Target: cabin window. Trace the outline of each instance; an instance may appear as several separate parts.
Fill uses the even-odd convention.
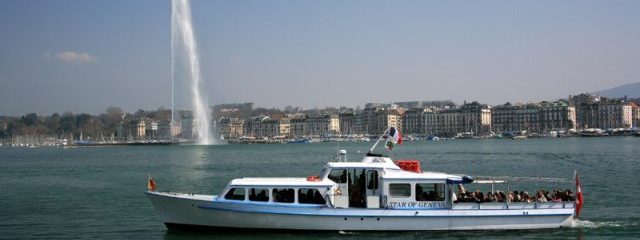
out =
[[[340,184],[347,183],[347,178],[348,174],[346,169],[335,169],[331,171],[328,177],[331,180],[335,182]]]
[[[391,197],[398,197],[403,198],[412,196],[411,195],[411,184],[407,183],[396,183],[392,184],[389,184],[389,192]]]
[[[368,181],[367,185],[367,189],[374,190],[378,189],[378,172],[375,170],[368,170],[367,173]]]
[[[295,192],[293,189],[289,188],[274,188],[273,191],[273,196],[274,202],[291,203],[293,203],[295,199]]]
[[[444,184],[429,184],[424,183],[420,184],[416,184],[415,190],[416,192],[416,201],[443,201],[445,200],[444,195]]]
[[[243,188],[231,188],[227,193],[225,196],[225,199],[234,200],[244,200],[245,198],[245,189]]]
[[[269,189],[265,188],[251,188],[249,192],[249,200],[252,201],[268,202],[269,200]]]
[[[317,189],[307,188],[300,188],[298,191],[298,201],[299,203],[308,204],[326,204],[325,200],[322,195]]]

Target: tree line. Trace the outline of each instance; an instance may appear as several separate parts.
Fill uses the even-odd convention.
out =
[[[39,115],[35,113],[31,113],[21,116],[0,116],[0,139],[8,139],[19,136],[42,136],[60,138],[68,138],[77,139],[82,134],[86,137],[90,137],[96,139],[102,136],[108,137],[116,133],[118,128],[125,124],[145,118],[156,120],[169,120],[171,117],[171,110],[162,108],[150,111],[138,110],[133,113],[125,113],[121,108],[115,107],[108,107],[105,112],[98,115],[94,115],[83,113],[76,113],[66,112],[61,114],[55,113],[48,116]]]

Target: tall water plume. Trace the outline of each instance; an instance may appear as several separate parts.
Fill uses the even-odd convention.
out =
[[[188,0],[171,0],[172,5],[171,22],[171,38],[172,84],[172,101],[175,101],[175,89],[176,78],[181,77],[188,79],[190,85],[188,94],[191,96],[191,109],[193,113],[193,119],[196,124],[195,128],[197,136],[196,144],[207,145],[214,144],[215,142],[211,128],[211,115],[208,103],[200,90],[202,81],[200,73],[200,67],[198,51],[193,29],[190,5]],[[176,109],[171,109],[174,113]]]

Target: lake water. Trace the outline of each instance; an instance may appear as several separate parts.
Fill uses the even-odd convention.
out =
[[[394,159],[421,159],[423,170],[465,174],[473,176],[511,176],[572,178],[574,169],[579,172],[584,188],[585,204],[581,218],[572,228],[518,231],[418,232],[381,233],[339,232],[319,233],[192,233],[168,231],[144,194],[148,175],[152,174],[159,190],[212,194],[217,194],[230,179],[242,177],[269,177],[317,175],[325,163],[332,158],[338,148],[348,150],[349,161],[359,161],[372,143],[338,143],[255,145],[123,147],[89,147],[64,149],[48,148],[20,148],[0,147],[0,239],[44,238],[49,239],[77,238],[94,239],[209,239],[213,238],[228,239],[410,239],[455,238],[489,239],[538,238],[568,239],[635,238],[640,237],[640,137],[606,137],[595,138],[530,139],[522,141],[504,140],[462,140],[431,142],[406,142],[387,154]],[[553,189],[555,182],[511,182],[510,188],[532,192],[539,188]],[[560,183],[561,187],[572,187],[567,183]]]

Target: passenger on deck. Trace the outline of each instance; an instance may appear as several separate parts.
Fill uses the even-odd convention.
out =
[[[517,191],[513,191],[513,201],[516,202],[522,202],[522,196],[519,195],[521,194]]]
[[[567,196],[567,201],[575,201],[575,198],[571,190],[567,189],[566,188],[565,192]]]
[[[485,199],[485,202],[491,202],[495,201],[495,197],[494,196],[491,192],[487,192]]]
[[[507,198],[504,192],[500,191],[499,190],[498,195],[499,195],[498,202],[504,202],[508,199],[505,198]]]
[[[525,191],[521,193],[522,197],[521,195],[522,200],[520,201],[528,203],[532,203],[532,199],[528,192]]]
[[[545,191],[543,190],[539,190],[536,196],[536,202],[548,202],[548,201],[545,195]]]
[[[478,203],[485,202],[485,197],[482,192],[478,192],[476,195],[476,202]]]
[[[562,202],[563,192],[557,189],[558,190],[554,190],[553,193],[551,201],[556,202]]]

